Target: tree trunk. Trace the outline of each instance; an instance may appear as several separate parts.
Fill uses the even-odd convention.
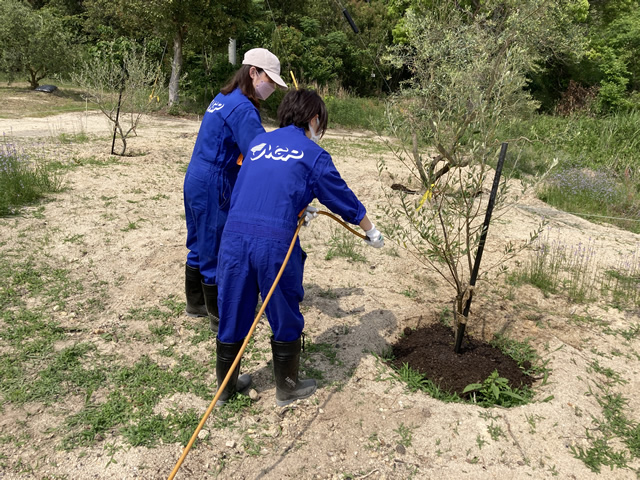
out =
[[[179,90],[179,81],[183,60],[182,56],[183,38],[183,32],[181,28],[176,31],[173,42],[173,51],[172,68],[169,86],[169,97],[168,106],[171,107],[179,102],[178,94]]]
[[[29,79],[30,87],[32,90],[36,89],[39,85],[39,81],[38,77],[37,72],[30,67],[28,67],[29,73]]]

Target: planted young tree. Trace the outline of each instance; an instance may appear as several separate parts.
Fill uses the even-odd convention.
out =
[[[412,196],[403,188],[399,194],[388,191],[389,205],[386,212],[390,221],[386,228],[388,236],[413,253],[417,259],[440,274],[455,291],[453,306],[455,328],[467,318],[462,314],[473,293],[469,281],[484,228],[482,223],[489,198],[492,164],[497,159],[499,145],[504,139],[497,138],[500,125],[533,112],[537,106],[525,89],[528,73],[536,70],[548,56],[566,47],[578,52],[581,47],[572,19],[574,3],[537,0],[518,1],[453,2],[434,0],[426,7],[408,9],[403,23],[405,43],[393,49],[390,59],[397,67],[407,67],[412,73],[411,80],[394,100],[389,111],[390,123],[403,146],[393,151],[421,187],[421,196]],[[493,208],[494,219],[504,213],[508,182],[504,180],[500,184]],[[484,275],[517,253],[517,245],[508,242],[501,257],[483,269]]]
[[[127,147],[127,139],[135,130],[143,114],[160,108],[159,97],[163,94],[164,86],[159,63],[150,59],[147,55],[145,47],[127,41],[103,43],[72,77],[75,83],[85,90],[88,100],[97,106],[113,126],[114,132],[114,141],[117,134],[123,144],[119,155],[124,155]],[[111,153],[115,154],[113,143]]]

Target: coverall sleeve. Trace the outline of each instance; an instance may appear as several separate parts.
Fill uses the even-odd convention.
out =
[[[323,152],[319,156],[314,169],[314,177],[312,187],[314,195],[319,201],[333,212],[341,216],[345,222],[357,225],[361,222],[366,213],[366,209],[339,174],[330,156],[327,152]]]
[[[251,142],[257,135],[266,132],[261,123],[260,115],[253,105],[242,105],[234,110],[227,119],[227,123],[231,129],[235,140],[243,156],[246,158],[248,149]]]

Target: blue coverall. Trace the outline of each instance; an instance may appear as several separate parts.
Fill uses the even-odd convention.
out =
[[[292,125],[256,137],[251,143],[232,195],[228,219],[222,236],[219,255],[218,281],[220,321],[218,337],[221,342],[234,343],[245,339],[254,319],[258,290],[265,297],[269,291],[282,265],[297,226],[298,214],[315,198],[350,224],[360,224],[366,212],[365,208],[338,173],[329,154],[305,136],[305,130]],[[304,327],[304,319],[298,307],[304,296],[302,283],[305,255],[297,238],[293,251],[281,278],[266,308],[266,313],[276,341],[289,342],[299,339]]]
[[[258,110],[240,90],[237,89],[227,95],[219,94],[212,101],[204,115],[184,181],[184,199],[187,234],[186,246],[189,250],[186,264],[199,269],[205,284],[216,284],[217,280],[216,270],[221,235],[228,213],[231,195],[240,166],[236,163],[241,152],[245,157],[250,143],[257,134],[265,133]]]

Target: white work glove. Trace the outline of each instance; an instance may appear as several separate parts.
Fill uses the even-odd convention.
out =
[[[304,218],[304,222],[303,224],[306,228],[312,220],[318,216],[318,209],[315,207],[308,205],[310,206],[307,206],[303,214]]]
[[[365,231],[365,235],[367,236],[367,240],[364,242],[375,248],[380,248],[384,246],[384,240],[382,234],[378,231],[372,222],[372,227],[369,231]]]

